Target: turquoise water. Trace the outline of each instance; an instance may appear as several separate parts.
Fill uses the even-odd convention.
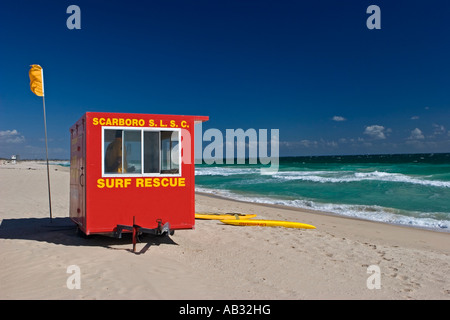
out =
[[[450,231],[450,154],[408,154],[404,155],[329,156],[317,157],[292,157],[280,158],[279,171],[272,175],[261,175],[259,165],[196,165],[196,187],[198,191],[209,192],[236,199],[262,203],[280,204],[296,207],[321,210],[343,215],[390,223]]]

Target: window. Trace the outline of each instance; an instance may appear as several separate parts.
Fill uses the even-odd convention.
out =
[[[146,131],[144,134],[144,173],[160,173],[160,151],[159,153],[160,147],[160,132],[150,131]]]
[[[161,132],[161,173],[178,173],[179,169],[178,162],[178,156],[179,152],[178,147],[178,136],[177,132],[171,131]]]
[[[103,174],[139,175],[180,174],[180,167],[179,130],[161,130],[125,129],[108,127],[103,129]]]

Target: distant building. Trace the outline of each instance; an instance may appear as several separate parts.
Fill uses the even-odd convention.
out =
[[[16,164],[16,161],[20,160],[19,159],[19,155],[11,155],[11,162],[12,164]]]

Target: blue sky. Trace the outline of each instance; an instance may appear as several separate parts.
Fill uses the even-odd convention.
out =
[[[45,158],[42,100],[30,91],[28,73],[30,64],[40,64],[44,69],[44,73],[50,158],[69,158],[69,127],[87,111],[206,115],[211,118],[202,128],[235,129],[280,129],[280,155],[316,155],[390,153],[450,152],[450,1],[381,1],[377,0],[307,1],[208,0],[110,1],[21,1],[3,0],[0,4],[0,158],[18,154],[23,158]],[[370,30],[366,27],[367,7],[374,4],[381,8],[381,30]],[[81,30],[69,30],[66,25],[68,5],[77,4],[81,10]]]

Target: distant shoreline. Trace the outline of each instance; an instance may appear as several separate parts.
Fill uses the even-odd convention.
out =
[[[383,156],[399,156],[410,155],[414,156],[433,155],[442,155],[446,154],[450,155],[450,152],[434,152],[422,153],[391,153],[357,154],[341,154],[319,155],[289,155],[279,156],[280,159],[293,158],[323,158],[332,157],[330,158],[337,157],[360,157]],[[34,159],[24,158],[25,159],[20,158],[20,159],[16,161],[46,161],[45,158]],[[70,159],[53,159],[53,158],[48,161],[70,161]],[[0,157],[0,160],[11,160],[11,157]],[[222,162],[225,164],[227,159],[225,157]],[[195,159],[196,163],[201,159]],[[229,159],[230,160],[236,160],[239,158]],[[243,159],[248,161],[248,158]]]

